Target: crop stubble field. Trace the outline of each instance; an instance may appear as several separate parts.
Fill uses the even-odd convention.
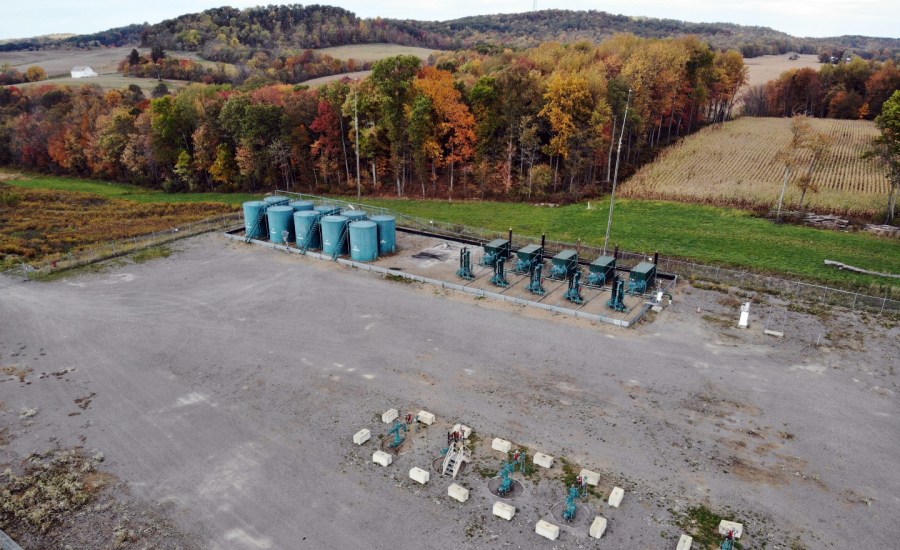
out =
[[[791,138],[790,119],[745,117],[719,126],[709,126],[663,152],[656,161],[644,167],[621,187],[622,196],[641,199],[658,199],[763,209],[775,206],[783,183],[784,166],[777,158],[778,152],[787,146]],[[815,212],[875,218],[883,216],[889,185],[884,170],[876,160],[860,158],[871,139],[879,134],[873,122],[829,119],[810,119],[813,130],[835,137],[835,141],[813,174],[812,181],[820,187],[819,193],[806,193],[805,206]],[[785,196],[785,208],[796,208],[801,191],[791,183]]]

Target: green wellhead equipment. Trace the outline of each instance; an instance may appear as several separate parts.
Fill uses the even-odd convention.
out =
[[[467,247],[463,247],[460,252],[459,268],[456,274],[462,278],[469,281],[474,280],[475,277],[472,271],[471,264],[471,252]]]
[[[628,294],[639,295],[644,293],[655,283],[656,273],[656,264],[658,261],[658,253],[656,253],[653,263],[647,262],[642,262],[632,268],[630,272]]]
[[[543,261],[543,247],[535,244],[531,244],[521,248],[516,252],[517,260],[514,272],[522,274],[530,272],[533,266]]]
[[[510,240],[506,239],[496,239],[484,245],[485,253],[482,260],[482,265],[490,267],[494,267],[496,263],[507,261],[510,257]]]
[[[607,306],[617,311],[626,312],[627,309],[624,303],[624,295],[625,281],[614,275],[611,286],[611,298],[607,302]]]
[[[600,256],[589,264],[589,268],[588,285],[594,287],[603,287],[609,281],[611,281],[615,272],[616,261],[614,257],[606,256]]]
[[[578,268],[578,253],[574,250],[568,249],[562,251],[552,258],[551,263],[550,279],[565,280],[572,276]]]

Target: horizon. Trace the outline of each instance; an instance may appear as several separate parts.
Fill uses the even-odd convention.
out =
[[[654,0],[639,0],[630,4],[626,14],[586,0],[568,0],[552,2],[537,2],[502,0],[487,2],[459,2],[451,6],[433,0],[418,5],[414,14],[405,2],[391,0],[375,5],[357,0],[344,0],[321,4],[347,9],[363,19],[375,18],[406,19],[425,21],[446,21],[472,16],[523,13],[533,11],[532,6],[537,3],[538,11],[556,9],[578,11],[604,11],[611,14],[658,19],[669,19],[694,23],[725,23],[747,26],[767,27],[800,38],[817,38],[853,35],[900,39],[900,10],[891,9],[891,2],[884,0],[868,0],[858,3],[866,6],[866,12],[841,0],[802,0],[789,4],[764,0],[752,2],[690,0],[677,4]],[[118,8],[122,5],[108,0],[91,0],[75,4],[60,0],[51,0],[34,3],[22,3],[6,8],[10,15],[0,22],[0,40],[14,40],[54,34],[89,34],[134,24],[155,24],[165,20],[218,7],[229,6],[240,9],[262,5],[255,1],[199,0],[161,0],[150,6],[129,6],[127,13]],[[56,14],[52,21],[48,21],[47,12]],[[802,29],[817,29],[813,33]]]

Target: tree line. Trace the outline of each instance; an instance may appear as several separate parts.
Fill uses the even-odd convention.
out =
[[[746,80],[746,68],[738,51],[717,52],[695,37],[660,40],[621,35],[597,45],[587,42],[573,44],[547,43],[528,50],[485,53],[472,50],[443,53],[426,66],[415,56],[399,56],[375,62],[371,77],[358,81],[342,80],[312,91],[303,85],[262,85],[192,84],[176,94],[147,99],[137,86],[105,92],[96,87],[42,86],[0,89],[0,163],[31,169],[136,182],[169,190],[257,191],[276,186],[320,192],[361,192],[404,195],[532,199],[550,196],[569,200],[601,192],[609,183],[621,140],[621,175],[628,175],[669,143],[706,125],[729,119],[737,92]]]

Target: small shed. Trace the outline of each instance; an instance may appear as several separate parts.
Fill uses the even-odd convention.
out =
[[[71,69],[71,78],[80,78],[95,77],[99,75],[91,68],[87,66],[76,66]]]

